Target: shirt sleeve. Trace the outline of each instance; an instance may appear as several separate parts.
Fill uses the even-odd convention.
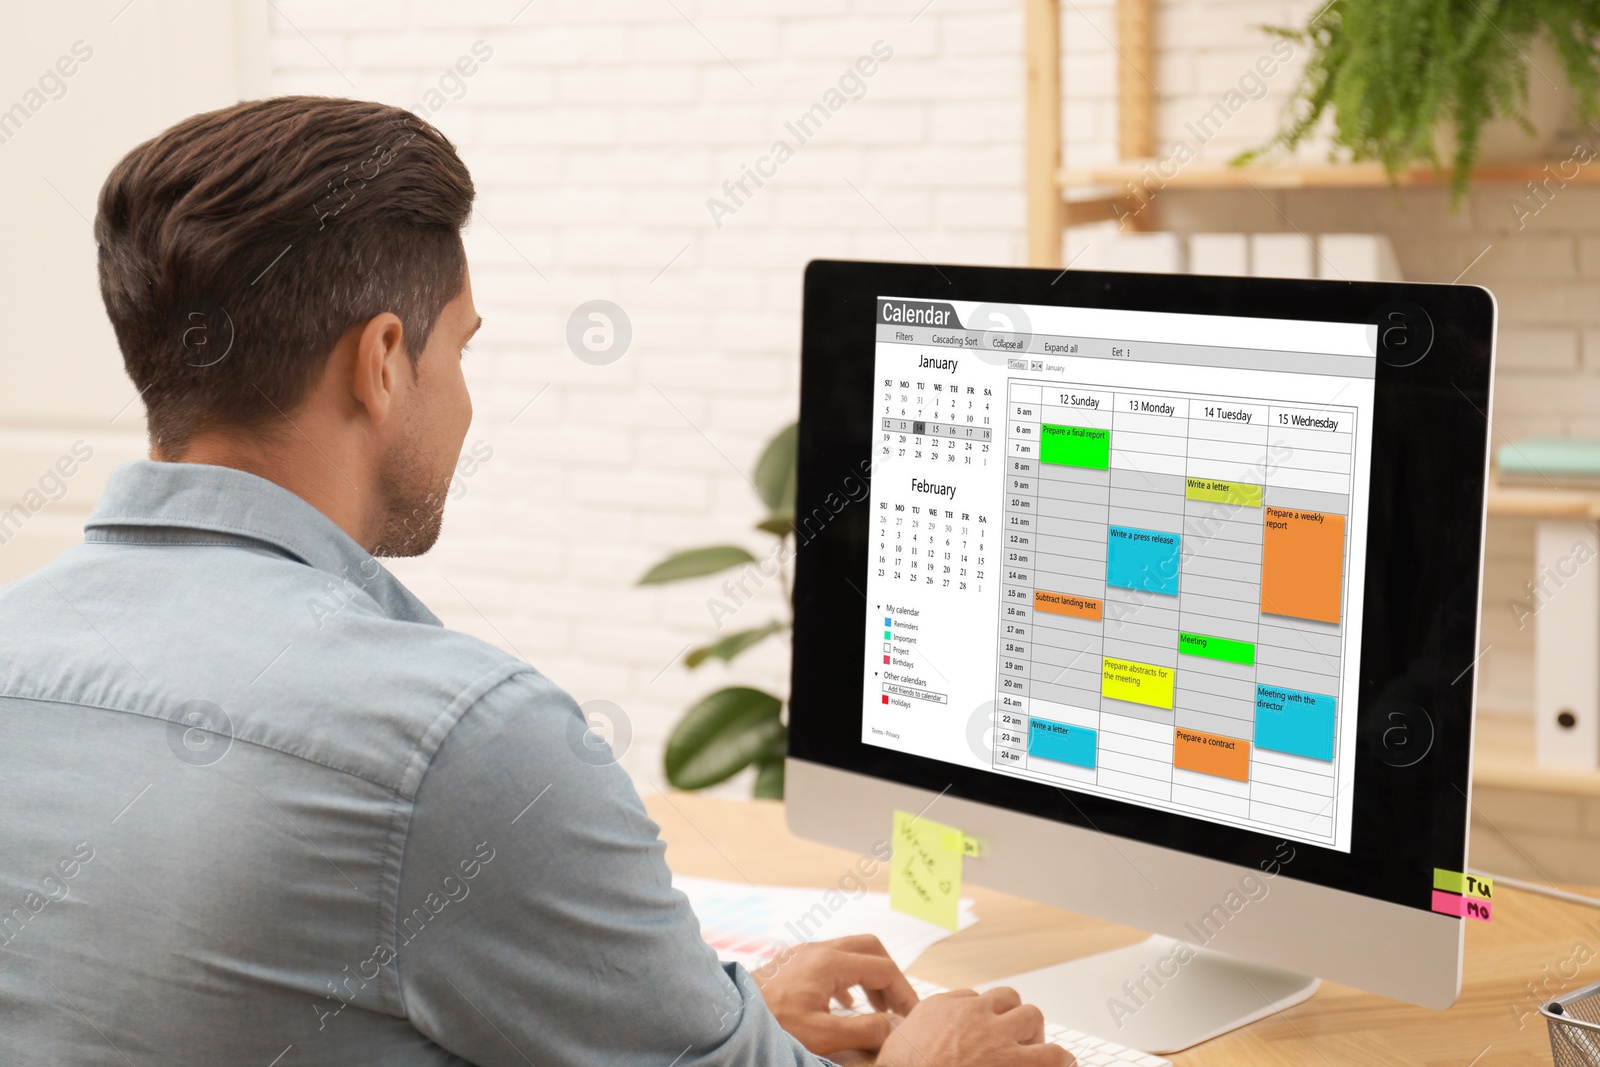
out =
[[[602,1063],[636,1067],[825,1064],[779,1027],[744,968],[716,960],[684,895],[672,888],[663,842],[626,774],[590,735],[575,701],[541,676],[530,672],[511,677],[487,693],[454,725],[420,783],[404,848],[391,941],[404,1013],[433,1042],[481,1067]]]

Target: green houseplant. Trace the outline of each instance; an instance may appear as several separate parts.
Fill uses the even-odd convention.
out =
[[[1485,126],[1497,118],[1515,120],[1530,136],[1534,131],[1527,115],[1530,77],[1553,83],[1564,75],[1572,89],[1580,116],[1587,121],[1600,114],[1600,5],[1591,0],[1331,0],[1302,28],[1264,26],[1265,30],[1311,51],[1282,129],[1268,144],[1234,158],[1239,165],[1269,154],[1293,150],[1315,134],[1325,114],[1331,111],[1333,145],[1354,160],[1379,161],[1391,177],[1422,162],[1442,169],[1448,156],[1453,199],[1459,201],[1481,148]],[[1559,58],[1559,71],[1547,62],[1534,70],[1529,55],[1540,40]]]
[[[699,790],[728,779],[753,763],[756,767],[755,797],[782,798],[787,730],[782,720],[783,698],[749,686],[731,686],[711,692],[686,710],[668,738],[664,756],[666,778],[675,788]],[[793,554],[797,426],[789,424],[768,443],[757,464],[752,482],[768,515],[754,527],[775,539],[767,553],[759,559],[744,547],[726,544],[676,552],[659,562],[638,580],[646,586],[699,578],[753,565],[764,579],[771,566],[782,583],[790,617],[770,620],[754,627],[732,632],[686,653],[685,665],[692,670],[713,659],[729,663],[748,649],[789,631],[792,624],[792,594],[786,567]],[[712,601],[712,614],[719,626],[736,609]]]

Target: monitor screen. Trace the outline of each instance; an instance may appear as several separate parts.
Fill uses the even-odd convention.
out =
[[[1428,911],[1435,870],[1461,871],[1466,843],[1495,309],[1491,295],[1471,286],[1151,275],[970,266],[815,261],[806,271],[795,519],[794,632],[788,743],[790,760],[851,773],[862,796],[905,787],[1248,868],[1291,852],[1290,879]]]
[[[1371,326],[1357,323],[929,299],[886,293],[876,300],[860,742],[1348,853],[1356,793],[1356,682],[1360,677],[1376,368]]]

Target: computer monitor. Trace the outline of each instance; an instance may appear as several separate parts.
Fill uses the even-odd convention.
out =
[[[922,813],[980,840],[983,854],[966,860],[966,880],[1154,933],[1149,942],[1012,980],[1052,1021],[1151,1051],[1172,1051],[1309,996],[1320,977],[1438,1009],[1458,996],[1463,938],[1460,899],[1435,898],[1435,871],[1465,872],[1495,302],[1479,287],[1152,275],[912,264],[814,262],[806,269],[798,458],[794,652],[787,789],[789,826],[800,835],[864,852],[890,838],[893,810]]]

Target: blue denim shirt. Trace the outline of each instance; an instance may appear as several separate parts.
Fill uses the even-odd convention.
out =
[[[249,474],[214,466],[136,462],[115,471],[87,526],[86,543],[0,592],[0,1059],[7,1067],[129,1065],[637,1065],[819,1064],[774,1021],[744,970],[719,964],[664,864],[664,846],[626,775],[584,740],[585,725],[573,700],[525,663],[442,625],[424,605],[326,517],[289,491]]]

